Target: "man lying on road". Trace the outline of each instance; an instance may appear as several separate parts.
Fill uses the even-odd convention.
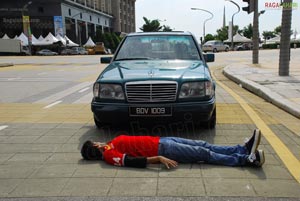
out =
[[[178,163],[192,163],[203,162],[209,164],[213,164],[231,166],[251,166],[260,167],[265,163],[265,158],[263,150],[257,150],[261,137],[261,133],[259,129],[255,129],[251,138],[246,141],[244,145],[226,146],[213,145],[201,140],[192,140],[175,137],[134,136],[130,136],[122,135],[115,138],[111,141],[105,144],[98,142],[86,141],[81,150],[82,157],[86,160],[103,160],[109,164],[117,166],[121,166],[143,168],[147,166],[147,164],[160,163],[164,164],[168,169],[177,167]]]

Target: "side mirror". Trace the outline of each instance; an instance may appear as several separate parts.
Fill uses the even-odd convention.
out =
[[[205,61],[208,62],[214,62],[215,60],[215,54],[211,53],[206,53],[208,54],[204,54]]]
[[[100,63],[107,64],[109,64],[111,62],[112,58],[113,57],[101,57],[100,59]]]

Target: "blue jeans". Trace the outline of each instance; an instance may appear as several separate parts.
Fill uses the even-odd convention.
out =
[[[182,138],[174,137],[161,137],[159,143],[159,147],[158,154],[181,163],[188,163],[205,162],[205,163],[222,165],[231,166],[241,166],[245,165],[248,157],[247,150],[245,146],[238,145],[234,146],[223,146],[213,145],[201,140],[191,140]]]

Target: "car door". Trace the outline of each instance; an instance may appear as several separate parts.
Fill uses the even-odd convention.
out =
[[[225,50],[224,45],[220,40],[218,43],[218,50],[220,51],[224,51]]]

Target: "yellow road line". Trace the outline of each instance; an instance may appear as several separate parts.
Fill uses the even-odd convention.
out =
[[[299,184],[300,182],[300,162],[287,147],[272,131],[267,125],[252,108],[248,105],[246,101],[237,94],[231,89],[219,81],[217,80],[215,76],[213,76],[214,79],[219,86],[220,86],[230,94],[241,106],[249,116],[255,124],[261,131],[263,135],[267,140],[273,148],[277,154],[283,162],[291,174],[296,180]]]

